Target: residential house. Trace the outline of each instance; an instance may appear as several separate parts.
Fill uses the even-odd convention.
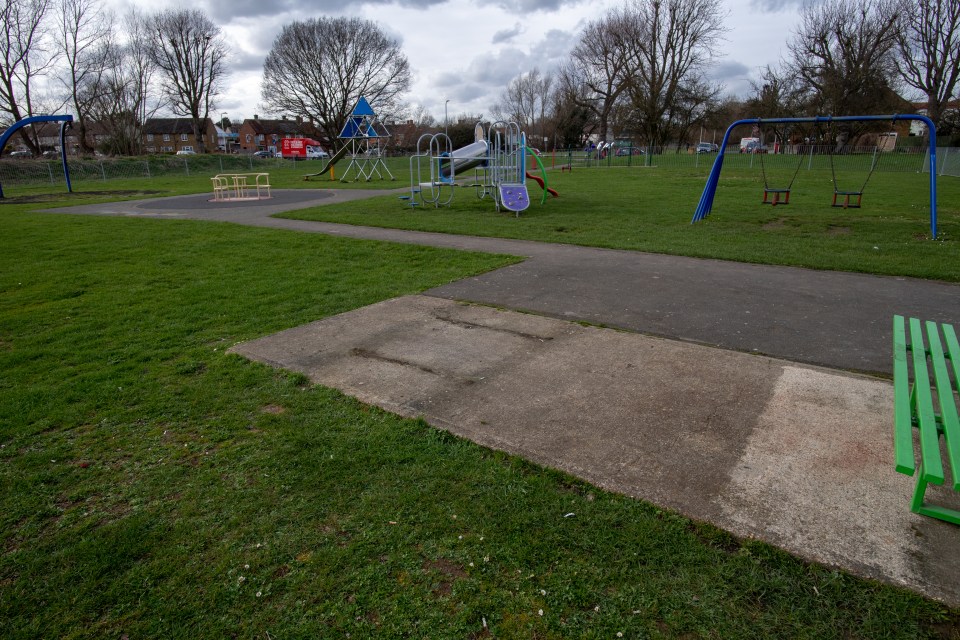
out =
[[[393,151],[415,151],[420,137],[424,134],[435,130],[437,127],[426,127],[416,124],[413,119],[408,119],[405,123],[392,122],[387,126],[392,136],[386,144],[387,148]]]
[[[280,147],[280,141],[284,138],[312,138],[319,141],[329,148],[329,142],[319,129],[314,125],[301,119],[262,119],[255,115],[253,119],[245,119],[239,130],[239,146],[242,153],[253,153],[257,151],[265,151],[276,152]]]
[[[144,124],[142,133],[144,151],[149,154],[154,153],[175,153],[182,150],[187,150],[199,152],[201,148],[200,141],[194,136],[193,121],[189,118],[149,118]],[[211,118],[206,118],[203,124],[202,142],[207,152],[216,151],[218,142],[217,128]]]
[[[909,136],[924,136],[928,135],[926,124],[921,121],[910,121],[910,127]],[[960,100],[951,100],[946,103],[944,111],[946,114],[954,113],[954,118],[960,120],[956,115],[960,110]],[[914,102],[913,106],[918,114],[923,115],[928,115],[928,104],[925,102]]]
[[[41,152],[60,152],[60,122],[39,122],[29,125],[39,145]],[[87,137],[89,145],[94,148],[106,140],[109,135],[108,129],[100,123],[87,121]],[[80,153],[79,132],[77,125],[73,122],[73,126],[67,128],[64,137],[65,150],[68,155],[76,155]],[[20,139],[18,132],[8,143],[8,149],[27,150]]]

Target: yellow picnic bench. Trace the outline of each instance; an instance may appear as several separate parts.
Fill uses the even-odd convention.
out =
[[[271,197],[269,178],[269,173],[237,173],[235,174],[219,174],[211,178],[214,192],[214,201],[257,200]]]

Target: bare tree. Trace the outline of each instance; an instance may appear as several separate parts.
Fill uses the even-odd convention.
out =
[[[45,74],[55,60],[56,55],[50,41],[48,19],[52,0],[2,0],[0,12],[0,113],[12,123],[37,114],[37,80]],[[40,150],[39,142],[28,128],[21,128],[20,133],[22,141],[36,155]]]
[[[807,95],[797,75],[789,69],[778,69],[767,65],[761,72],[761,76],[758,82],[751,81],[753,95],[746,100],[744,105],[751,117],[768,118],[778,118],[799,117],[805,112]],[[766,131],[785,143],[798,126],[787,123],[765,125]]]
[[[626,87],[624,72],[626,65],[624,58],[625,53],[612,36],[622,28],[620,14],[612,13],[586,25],[580,34],[578,42],[572,50],[570,62],[562,67],[559,76],[559,85],[563,87],[564,95],[576,106],[587,110],[595,116],[598,125],[597,130],[600,140],[607,140],[612,114]]]
[[[110,47],[105,46],[113,23],[112,16],[103,12],[98,0],[59,0],[57,6],[60,53],[66,65],[61,78],[69,96],[68,100],[73,108],[80,147],[83,152],[88,154],[94,152],[88,137],[88,119],[90,108],[89,101],[98,95],[103,78],[108,69]]]
[[[373,22],[356,18],[315,18],[286,25],[276,39],[265,61],[262,97],[266,108],[276,113],[290,114],[316,123],[330,140],[336,140],[353,108],[361,97],[366,98],[384,119],[399,111],[401,94],[409,85],[411,77],[408,61],[397,40],[388,36]]]
[[[133,136],[135,153],[142,153],[142,128],[145,122],[164,106],[163,95],[157,88],[154,81],[158,70],[151,55],[150,36],[150,19],[133,7],[124,17],[123,27],[128,39],[123,49],[123,70],[122,75],[126,88],[126,109],[132,113],[135,130]]]
[[[789,64],[807,90],[811,104],[820,114],[850,115],[901,111],[906,105],[896,92],[896,64],[894,55],[899,29],[898,0],[828,0],[823,3],[805,5],[801,13],[801,23],[789,45],[792,58]],[[845,125],[838,127],[837,144],[841,148],[864,127]]]
[[[923,94],[927,104],[927,115],[939,129],[950,122],[945,116],[948,103],[955,98],[960,78],[960,4],[955,0],[919,0],[905,2],[902,9],[903,25],[897,42],[899,54],[898,69],[901,76],[906,83]]]
[[[142,153],[142,128],[146,119],[158,111],[162,104],[153,82],[155,69],[150,59],[148,31],[144,17],[134,9],[124,17],[123,30],[127,36],[127,42],[121,45],[109,38],[103,45],[107,71],[99,77],[99,82],[84,87],[89,93],[82,98],[87,101],[90,118],[100,123],[106,137],[101,149],[112,154],[135,155]]]
[[[536,146],[540,146],[543,141],[547,111],[551,104],[550,97],[553,81],[552,76],[542,74],[537,67],[529,72],[516,77],[510,82],[501,95],[500,102],[491,109],[495,117],[514,121],[525,131],[530,139],[540,138],[536,141]]]
[[[193,123],[194,134],[202,153],[206,153],[205,125],[227,74],[226,60],[228,49],[220,30],[201,10],[165,10],[155,15],[150,20],[150,50],[151,60],[159,72],[164,93],[175,114],[190,117]]]
[[[710,96],[696,97],[706,85],[704,75],[710,63],[718,54],[716,47],[723,33],[723,5],[721,0],[634,0],[631,4],[615,12],[618,28],[611,33],[615,46],[623,52],[625,84],[638,129],[648,144],[658,147],[665,144],[681,122],[673,119],[683,111],[677,108],[682,101],[705,100]]]
[[[553,128],[556,141],[555,148],[569,148],[582,146],[588,137],[593,134],[597,126],[596,114],[588,107],[583,99],[583,86],[569,81],[570,77],[562,68],[558,76],[559,82],[552,95]]]
[[[679,152],[683,143],[689,144],[692,130],[704,122],[708,113],[714,108],[718,100],[721,90],[720,85],[712,84],[701,78],[693,78],[680,85],[677,91],[675,100],[669,105],[665,119],[671,126],[671,133],[677,142],[677,151]]]

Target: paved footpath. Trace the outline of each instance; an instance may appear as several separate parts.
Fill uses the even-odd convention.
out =
[[[358,191],[278,192],[274,201],[212,206],[205,195],[77,207],[58,212],[209,220],[309,232],[527,256],[522,263],[411,296],[384,302],[235,347],[235,351],[271,364],[305,372],[314,380],[404,415],[419,416],[459,435],[569,472],[604,486],[714,523],[743,536],[759,537],[803,557],[913,589],[960,606],[960,528],[908,512],[912,480],[893,472],[891,436],[892,390],[889,381],[856,373],[889,374],[891,358],[891,326],[893,313],[960,323],[960,286],[930,281],[829,272],[520,241],[414,232],[270,218],[279,211],[384,194]],[[571,320],[624,329],[628,332],[581,326]]]

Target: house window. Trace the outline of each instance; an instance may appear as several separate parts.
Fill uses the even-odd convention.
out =
[[[165,142],[169,142],[170,140],[170,135],[168,134],[163,134],[163,141]]]
[[[180,135],[180,141],[185,142],[188,140],[188,135],[184,133]]]
[[[153,142],[154,140],[154,135],[152,134],[148,134],[147,137],[147,141],[149,142]]]
[[[247,143],[251,143],[252,141],[253,136],[250,134],[246,134],[245,138]]]
[[[157,149],[153,146],[150,146],[146,147],[146,152],[149,153],[154,153],[156,150]]]

